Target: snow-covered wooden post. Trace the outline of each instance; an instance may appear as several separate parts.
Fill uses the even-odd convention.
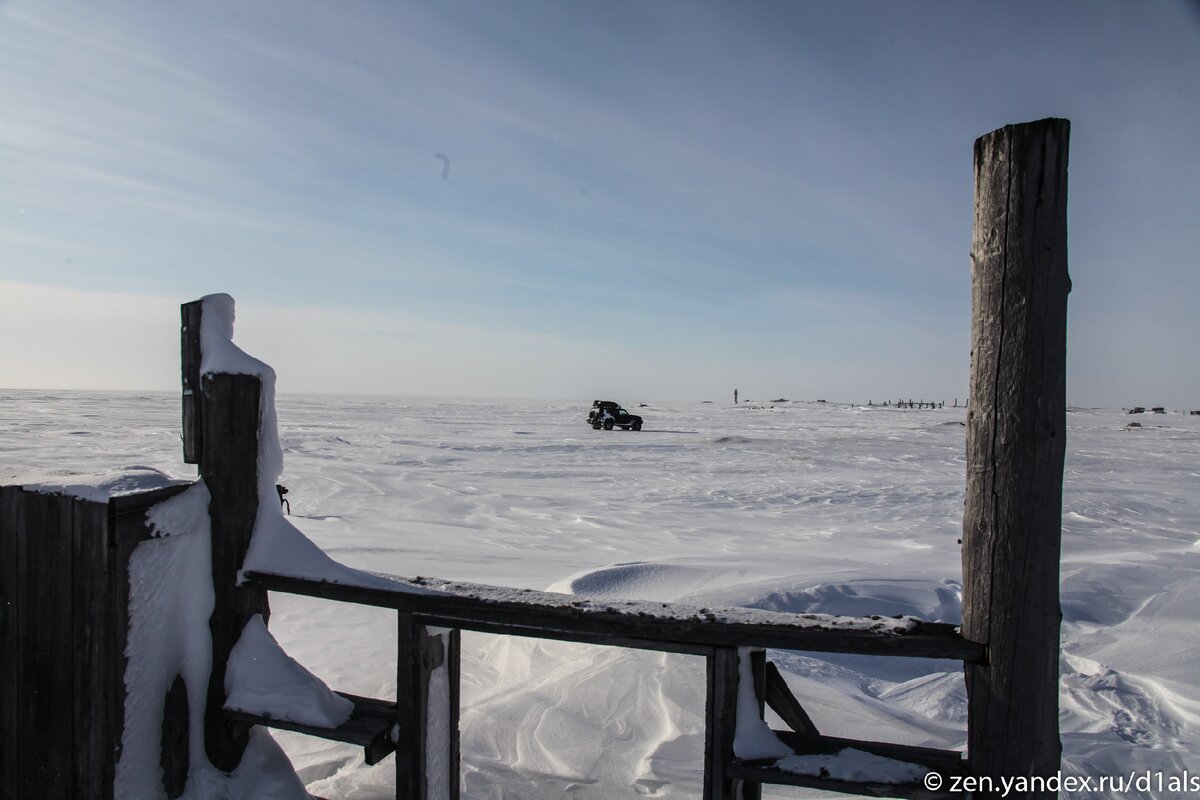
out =
[[[205,748],[212,765],[229,772],[238,766],[248,741],[247,731],[232,726],[224,713],[226,663],[247,621],[257,613],[267,618],[269,611],[265,592],[237,586],[238,575],[247,554],[257,517],[259,482],[258,471],[263,381],[258,375],[214,373],[201,374],[203,313],[203,300],[181,306],[184,364],[184,428],[185,458],[193,456],[212,499],[209,506],[212,537],[212,574],[215,596],[210,625],[212,640],[212,663],[205,716]],[[188,403],[189,386],[194,400]]]
[[[968,756],[973,774],[992,777],[1051,776],[1059,769],[1061,750],[1058,727],[1059,637],[1060,622],[1059,583],[1062,478],[1065,448],[1065,368],[1068,279],[1066,211],[1069,121],[1048,119],[997,130],[975,141],[974,160],[976,185],[972,263],[973,293],[972,356],[967,437],[967,480],[963,532],[963,637],[987,645],[988,663],[966,665],[969,715]]]
[[[400,612],[398,618],[397,695],[399,728],[396,732],[396,796],[416,800],[456,800],[459,796],[459,695],[460,631],[453,629],[434,629],[415,621],[412,614]]]

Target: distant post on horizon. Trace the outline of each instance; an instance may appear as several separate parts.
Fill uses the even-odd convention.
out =
[[[735,388],[733,391],[734,402],[735,406],[738,402],[738,389]]]

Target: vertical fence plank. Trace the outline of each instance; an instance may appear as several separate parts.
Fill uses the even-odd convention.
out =
[[[1067,268],[1066,205],[1069,121],[1053,119],[1002,128],[975,141],[976,196],[972,256],[973,300],[971,382],[967,431],[967,482],[963,529],[963,636],[988,646],[989,664],[967,666],[970,767],[977,776],[1052,776],[1059,767],[1061,751],[1058,729],[1059,587],[1062,476],[1065,447],[1065,377],[1067,296],[1070,286]]]
[[[18,543],[22,494],[18,486],[0,487],[0,675],[5,676],[0,682],[0,799],[9,800],[17,797],[18,741],[17,711],[22,698],[22,678],[18,659],[20,611],[18,585]]]
[[[18,591],[22,599],[18,627],[22,699],[18,709],[17,737],[18,769],[18,797],[70,797],[72,792],[72,766],[74,701],[72,659],[72,573],[71,554],[73,498],[27,492],[23,497],[24,515],[18,546]]]
[[[205,745],[210,761],[221,770],[232,771],[239,763],[248,741],[248,732],[234,730],[224,716],[226,664],[248,618],[256,614],[268,615],[266,593],[238,587],[237,578],[251,541],[258,512],[258,450],[262,385],[259,378],[247,375],[217,374],[203,376],[203,449],[199,469],[211,496],[209,509],[212,534],[212,573],[215,595],[210,627],[212,638],[212,665],[205,716]]]
[[[461,789],[460,715],[461,657],[461,630],[453,629],[447,637],[447,668],[449,685],[448,690],[450,747],[448,764],[450,791],[447,800],[459,800]]]
[[[80,800],[106,800],[111,797],[115,770],[115,746],[114,705],[119,694],[116,690],[118,655],[115,651],[114,619],[111,613],[113,552],[109,545],[109,505],[76,500],[72,533],[73,604],[75,611],[73,640],[73,688],[76,704],[74,719],[74,797]]]
[[[426,787],[425,768],[426,697],[420,686],[420,638],[423,627],[416,624],[411,614],[397,613],[398,622],[397,635],[397,712],[399,732],[395,755],[396,765],[396,797],[424,800]]]
[[[703,800],[735,800],[734,782],[726,775],[726,768],[733,758],[733,743],[736,721],[739,661],[737,647],[716,647],[706,659],[707,690],[706,695],[706,722]]]
[[[433,633],[407,613],[398,613],[397,708],[399,731],[396,753],[396,796],[416,800],[458,800],[460,786],[459,765],[459,691],[460,633],[456,630]],[[435,697],[430,685],[436,686],[434,675],[440,670],[445,679],[444,691]]]
[[[755,649],[750,652],[751,672],[753,678],[755,697],[757,697],[759,718],[764,718],[766,702],[767,684],[767,664],[766,651]],[[757,781],[744,780],[739,782],[737,800],[760,800],[762,795],[762,784]]]

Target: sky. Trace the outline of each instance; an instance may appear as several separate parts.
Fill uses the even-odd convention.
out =
[[[1070,118],[1068,402],[1075,405],[1200,407],[1200,225],[1200,3],[1195,0],[1016,2],[705,2],[647,1],[345,2],[0,0],[0,388],[170,390],[178,388],[178,305],[220,291],[238,300],[237,342],[278,370],[280,392],[609,399],[625,402],[753,399],[966,399],[969,379],[973,141],[1000,126],[1052,116]]]

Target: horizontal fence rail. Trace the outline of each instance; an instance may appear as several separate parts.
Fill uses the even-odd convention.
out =
[[[749,647],[871,655],[950,659],[973,663],[986,663],[985,647],[962,637],[953,625],[887,617],[848,618],[811,614],[792,614],[732,608],[704,608],[666,603],[595,601],[568,595],[421,578],[396,580],[397,589],[354,586],[264,572],[247,572],[245,585],[255,588],[396,610],[412,614],[421,624],[483,632],[623,646],[632,648],[706,655],[712,647]]]

